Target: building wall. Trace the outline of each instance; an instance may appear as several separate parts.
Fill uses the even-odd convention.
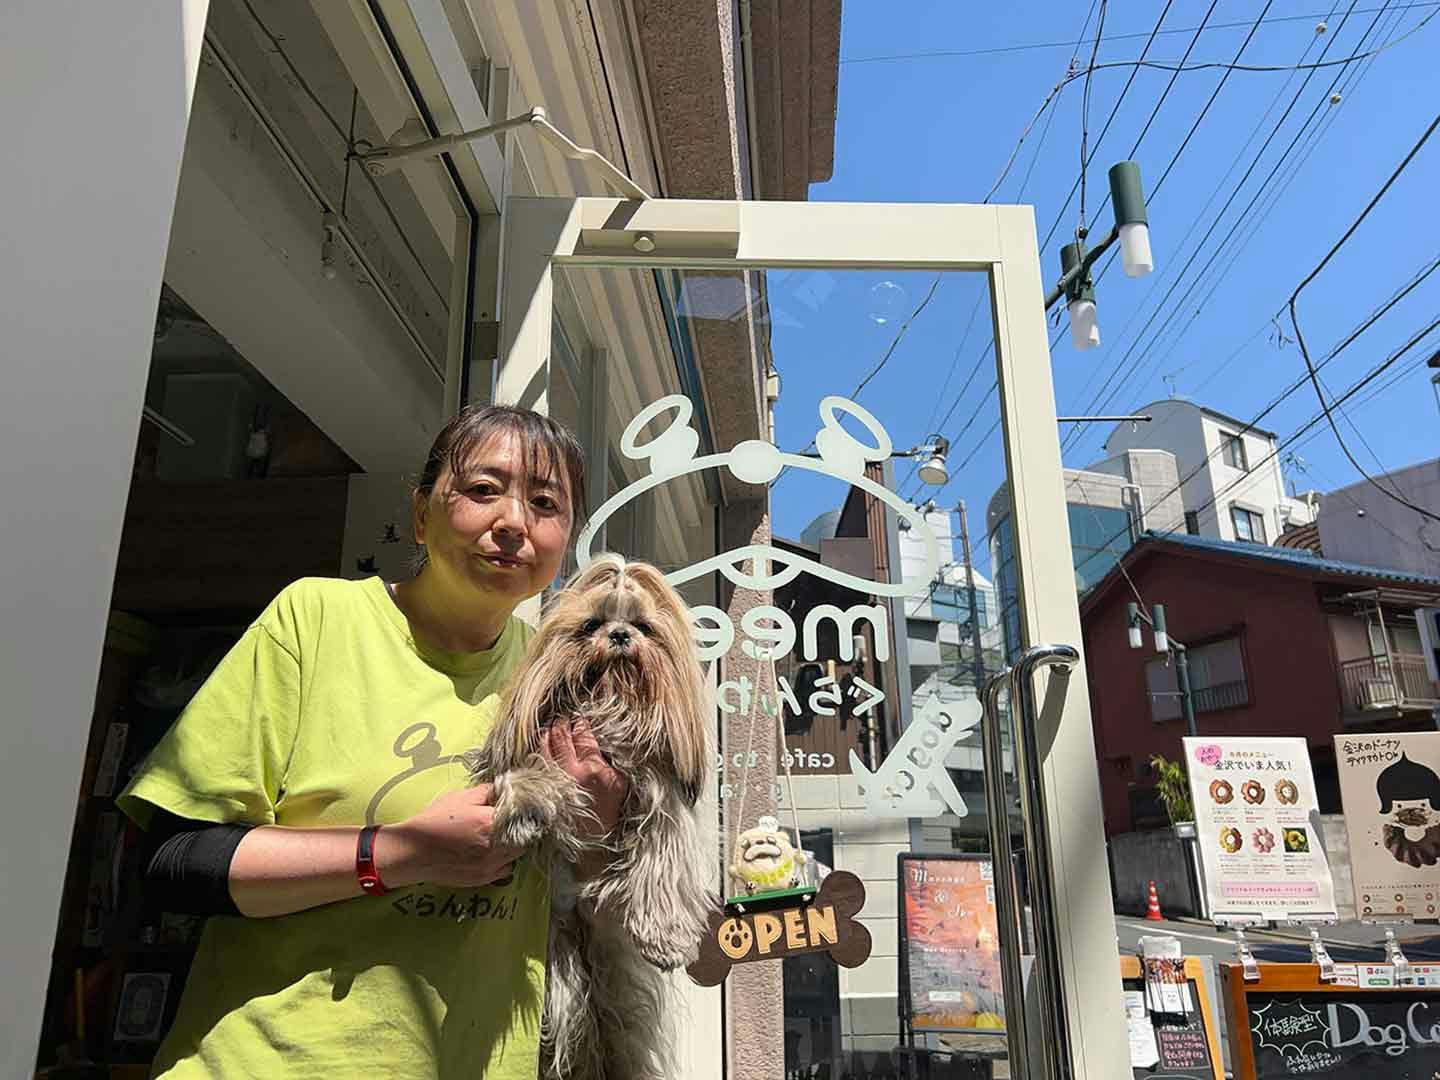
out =
[[[1380,493],[1370,483],[1360,482],[1330,493],[1322,503],[1318,520],[1322,548],[1327,558],[1360,562],[1428,576],[1440,576],[1440,524],[1428,520]],[[1376,477],[1383,484],[1394,487],[1410,501],[1435,512],[1440,510],[1440,458]]]
[[[1266,541],[1273,542],[1287,524],[1306,524],[1314,516],[1306,503],[1285,495],[1283,472],[1272,434],[1254,430],[1241,433],[1242,424],[1222,418],[1189,401],[1168,400],[1152,403],[1139,411],[1154,417],[1148,424],[1119,424],[1106,443],[1108,453],[1147,448],[1169,450],[1175,456],[1180,478],[1195,472],[1181,487],[1185,510],[1198,512],[1199,535],[1229,540],[1237,539],[1230,515],[1232,504],[1257,512],[1265,519]],[[1225,435],[1239,435],[1243,442],[1248,470],[1227,464],[1220,448]]]
[[[207,5],[203,0],[99,4],[62,0],[24,0],[6,5],[0,60],[6,79],[0,114],[16,148],[0,180],[5,212],[0,329],[5,345],[6,392],[0,396],[0,451],[6,463],[4,491],[8,512],[0,520],[0,606],[13,629],[0,652],[0,680],[7,702],[6,768],[0,788],[7,872],[0,876],[0,971],[0,1077],[32,1076],[57,914],[90,723],[161,287],[161,274]]]
[[[1201,734],[1305,737],[1312,747],[1325,747],[1340,725],[1341,705],[1328,619],[1319,606],[1314,583],[1240,566],[1225,566],[1156,553],[1137,562],[1129,572],[1146,603],[1165,603],[1170,633],[1189,646],[1239,632],[1249,690],[1249,705],[1196,715]],[[1107,832],[1130,830],[1128,792],[1136,767],[1157,753],[1173,759],[1180,754],[1183,721],[1152,722],[1144,667],[1155,655],[1151,649],[1132,650],[1128,647],[1125,604],[1134,597],[1124,586],[1110,589],[1098,604],[1083,613],[1084,642]]]

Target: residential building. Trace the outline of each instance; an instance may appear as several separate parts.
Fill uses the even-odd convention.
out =
[[[1113,834],[1165,823],[1153,795],[1152,755],[1179,758],[1183,725],[1173,664],[1148,649],[1130,649],[1127,638],[1127,603],[1165,604],[1169,633],[1187,647],[1197,728],[1201,734],[1304,737],[1309,746],[1323,812],[1338,812],[1339,800],[1332,736],[1352,731],[1427,730],[1436,727],[1440,688],[1427,673],[1415,619],[1416,609],[1440,604],[1440,578],[1314,556],[1309,551],[1178,534],[1146,533],[1081,600],[1084,647],[1107,833]]]
[[[1374,562],[1411,573],[1440,577],[1440,523],[1395,500],[1387,491],[1433,514],[1440,514],[1440,458],[1375,475],[1373,483],[1363,480],[1328,493],[1321,505],[1317,523],[1319,544],[1326,557]]]
[[[1108,455],[1139,448],[1166,450],[1173,454],[1180,477],[1185,531],[1193,535],[1260,543],[1273,543],[1286,529],[1314,521],[1314,500],[1287,495],[1275,434],[1194,402],[1173,398],[1156,401],[1135,410],[1136,414],[1150,416],[1148,423],[1119,423],[1104,444]]]

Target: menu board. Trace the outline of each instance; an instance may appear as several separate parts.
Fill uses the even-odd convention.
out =
[[[1318,983],[1314,964],[1261,964],[1261,982],[1245,984],[1237,965],[1226,965],[1232,1062],[1237,1080],[1275,1080],[1300,1076],[1364,1077],[1374,1080],[1432,1080],[1440,1071],[1440,989],[1415,987],[1375,990],[1350,985]]]
[[[1298,738],[1188,738],[1183,739],[1196,819],[1197,834],[1212,915],[1217,921],[1245,918],[1282,919],[1335,913],[1333,883],[1317,830],[1318,810],[1312,771],[1305,740]]]
[[[905,853],[899,856],[900,912],[900,969],[902,1018],[912,1029],[1004,1033],[1004,1008],[992,863],[985,856],[922,856]]]
[[[1221,1080],[1222,1067],[1215,1019],[1204,986],[1205,979],[1203,966],[1197,958],[1185,958],[1184,970],[1193,1008],[1188,1015],[1153,1014],[1144,1008],[1143,976],[1139,959],[1127,956],[1121,958],[1121,971],[1130,1030],[1132,1074],[1135,1080]]]
[[[1415,917],[1429,920],[1440,916],[1440,797],[1440,732],[1426,732],[1338,736],[1334,738],[1342,799],[1349,842],[1356,910],[1360,917]]]

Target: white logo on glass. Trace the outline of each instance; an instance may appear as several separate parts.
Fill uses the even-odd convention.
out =
[[[601,505],[576,540],[577,563],[582,569],[599,556],[591,551],[595,535],[618,509],[668,480],[714,468],[727,468],[741,482],[769,485],[787,468],[817,473],[855,486],[893,509],[909,526],[911,535],[925,544],[925,562],[901,582],[880,582],[859,577],[806,556],[764,544],[745,544],[665,575],[675,587],[716,571],[738,587],[759,591],[779,589],[804,573],[880,599],[910,596],[926,592],[939,569],[939,545],[924,515],[901,497],[865,475],[865,463],[889,460],[894,446],[887,432],[870,411],[844,398],[829,395],[819,403],[821,426],[814,439],[819,458],[784,452],[765,440],[745,440],[726,452],[696,456],[700,437],[690,425],[694,405],[679,393],[657,400],[634,417],[621,435],[620,450],[628,459],[648,462],[649,474],[625,487]],[[866,769],[853,750],[849,760],[871,812],[895,817],[928,816],[949,810],[964,817],[968,809],[943,765],[946,754],[979,720],[979,702],[969,701],[943,706],[932,697],[875,773]],[[889,660],[888,612],[883,604],[857,605],[845,610],[829,604],[812,607],[799,631],[787,613],[772,604],[753,608],[741,619],[742,652],[755,659],[768,661],[791,653],[799,637],[805,660],[817,660],[820,623],[828,619],[836,625],[841,661],[853,660],[855,624],[864,619],[874,628],[877,662]],[[689,609],[701,662],[715,661],[733,646],[737,630],[726,612],[709,604]],[[670,410],[675,414],[666,429],[645,443],[638,442],[642,429]],[[864,444],[841,426],[840,413],[851,416],[867,430],[874,442]]]

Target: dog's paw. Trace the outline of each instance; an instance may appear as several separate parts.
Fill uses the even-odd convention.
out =
[[[569,815],[575,783],[559,770],[547,767],[511,771],[496,780],[495,797],[496,812],[494,836],[500,843],[517,848],[528,848],[545,838],[564,834],[569,831],[563,827]]]
[[[520,849],[526,849],[538,843],[548,831],[549,822],[532,808],[517,808],[506,814],[497,814],[493,832],[493,840],[500,845]]]

